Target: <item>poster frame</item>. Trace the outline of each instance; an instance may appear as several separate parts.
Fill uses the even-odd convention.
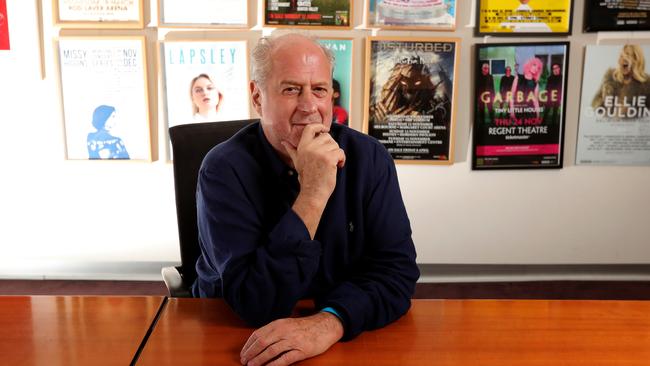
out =
[[[364,101],[363,122],[362,131],[367,134],[369,133],[370,121],[370,95],[371,83],[370,76],[372,73],[371,57],[372,53],[372,41],[379,41],[416,42],[428,42],[451,43],[455,43],[454,53],[453,82],[452,80],[453,90],[451,100],[451,115],[449,123],[448,144],[448,159],[442,160],[394,159],[395,163],[402,164],[425,165],[452,165],[454,162],[455,139],[457,110],[458,74],[460,59],[461,38],[457,37],[414,37],[392,36],[371,36],[366,37],[365,48],[365,69],[364,92]]]
[[[221,42],[245,42],[245,71],[247,83],[246,88],[248,90],[250,79],[250,41],[243,37],[235,37],[231,38],[227,37],[220,38],[212,37],[208,39],[188,38],[177,38],[162,40],[158,41],[156,53],[157,57],[157,64],[160,75],[160,96],[161,98],[160,107],[162,107],[162,120],[164,139],[166,161],[171,162],[173,161],[169,131],[170,126],[169,119],[169,114],[167,96],[167,76],[166,78],[167,69],[165,66],[164,44],[169,43],[192,43]],[[255,118],[251,110],[250,100],[247,99],[248,116],[238,119],[248,119]]]
[[[514,166],[510,165],[502,166],[486,166],[478,167],[476,152],[479,138],[476,126],[477,119],[476,112],[476,106],[479,96],[477,84],[478,79],[474,76],[473,85],[473,91],[474,89],[471,116],[472,114],[472,125],[471,154],[471,170],[476,171],[509,170],[532,169],[563,169],[566,122],[567,97],[566,93],[568,85],[568,77],[570,50],[570,42],[566,41],[559,41],[555,42],[550,41],[546,42],[524,42],[522,43],[516,42],[480,44],[475,45],[474,61],[475,69],[478,70],[478,66],[480,59],[480,50],[484,48],[495,47],[524,47],[547,46],[566,46],[566,51],[564,56],[563,83],[563,93],[561,123],[559,131],[559,138],[557,142],[559,145],[559,153],[558,164],[554,165],[546,165],[542,164],[534,165],[520,165]]]
[[[80,29],[144,29],[144,0],[135,0],[139,7],[138,18],[124,21],[114,20],[109,20],[105,21],[95,18],[91,18],[80,20],[62,20],[60,14],[60,0],[52,0],[52,10],[53,24],[57,27],[61,28]]]
[[[648,20],[648,23],[644,26],[621,25],[607,26],[600,26],[592,23],[594,17],[589,13],[595,11],[594,6],[596,6],[589,1],[585,1],[585,5],[583,19],[584,19],[583,26],[583,32],[590,33],[604,31],[645,31],[650,30],[650,10],[643,11],[641,10],[636,10],[639,12],[645,12]],[[616,10],[612,12],[616,12]]]
[[[54,38],[53,43],[54,55],[57,72],[57,91],[58,91],[63,137],[64,154],[65,160],[72,161],[103,161],[126,162],[150,162],[154,161],[153,146],[152,142],[153,136],[151,121],[151,105],[149,91],[147,60],[147,46],[145,36],[115,35],[117,36],[61,36]],[[60,60],[60,42],[67,40],[101,41],[106,40],[114,41],[117,40],[131,41],[135,40],[139,41],[141,48],[143,75],[142,83],[143,89],[144,104],[142,107],[144,111],[147,136],[147,142],[144,144],[147,148],[147,156],[142,159],[133,158],[125,159],[91,159],[71,158],[69,157],[67,140],[68,128],[66,121],[65,108],[65,97],[63,85],[65,81],[63,77],[63,69]]]
[[[626,85],[614,80],[614,76],[605,77],[618,66],[618,61],[624,51],[624,47],[633,46],[642,48],[644,57],[650,57],[650,45],[643,42],[623,44],[595,44],[585,45],[584,50],[585,66],[582,71],[581,93],[579,105],[577,134],[576,138],[575,161],[576,166],[627,166],[646,167],[650,166],[650,154],[641,146],[635,146],[638,142],[630,144],[620,141],[642,137],[646,142],[650,136],[650,117],[644,116],[642,122],[633,117],[625,117],[595,116],[584,112],[588,109],[592,109],[592,113],[596,114],[593,105],[596,96],[602,92],[605,85],[613,89],[607,96],[617,98],[627,98],[632,97],[636,99],[643,95],[643,103],[644,113],[650,112],[650,106],[646,105],[650,100],[650,91],[647,86],[649,81],[639,83],[642,89],[634,90],[631,83]],[[614,102],[610,107],[631,106],[639,112],[641,107],[634,101],[629,102],[625,101],[621,104]],[[589,148],[591,138],[600,140],[601,148]],[[644,160],[638,158],[635,154],[644,154]],[[634,75],[632,82],[640,82]],[[590,67],[586,67],[587,61],[591,61]],[[632,90],[638,94],[626,94]],[[599,107],[607,107],[604,101]],[[601,63],[594,60],[607,60]],[[649,75],[646,65],[645,74]],[[618,94],[614,88],[619,87]],[[635,133],[630,133],[633,128]]]
[[[569,10],[568,28],[566,32],[509,32],[489,31],[485,32],[481,31],[481,4],[482,0],[476,0],[476,15],[474,31],[475,29],[475,36],[485,36],[508,37],[561,37],[570,36],[572,33],[573,19],[575,11],[574,0],[568,0],[568,12]]]
[[[297,25],[289,24],[269,24],[268,19],[269,15],[268,6],[268,0],[263,0],[262,23],[263,27],[276,28],[287,28],[323,30],[351,30],[353,26],[354,16],[354,0],[347,0],[349,8],[348,24],[347,26],[313,25],[306,25],[301,24]]]
[[[347,110],[348,114],[348,126],[351,126],[351,118],[353,115],[354,105],[352,95],[355,74],[354,71],[354,63],[355,59],[354,55],[355,49],[356,51],[355,44],[356,42],[354,38],[350,37],[337,37],[321,36],[317,38],[317,41],[326,40],[339,40],[350,41],[352,48],[350,52],[350,68],[348,76],[349,83],[349,87],[347,91],[349,98],[349,105]],[[336,58],[334,67],[336,67]]]
[[[236,24],[207,23],[193,22],[164,22],[164,4],[165,0],[157,0],[158,5],[157,10],[157,16],[159,27],[166,28],[196,28],[203,29],[201,28],[210,29],[232,29],[234,30],[250,28],[251,23],[250,22],[249,5],[247,0],[243,2],[246,9],[246,23]],[[187,0],[183,2],[187,5]]]
[[[427,31],[431,31],[452,32],[456,30],[458,17],[457,15],[458,13],[458,1],[453,0],[455,9],[454,14],[454,22],[450,27],[437,25],[420,25],[416,24],[400,25],[388,25],[378,24],[370,21],[372,15],[370,11],[371,2],[374,2],[376,6],[377,0],[369,0],[365,2],[365,26],[368,28],[375,28],[389,30],[404,30]]]

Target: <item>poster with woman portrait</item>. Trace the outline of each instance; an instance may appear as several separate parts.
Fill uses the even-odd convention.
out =
[[[53,0],[53,9],[54,23],[58,26],[64,28],[143,28],[144,24],[143,0]]]
[[[351,28],[353,4],[351,0],[264,0],[264,25],[271,27],[295,27],[316,28],[347,29]]]
[[[353,39],[335,38],[326,39],[322,38],[317,41],[322,44],[330,50],[335,55],[335,63],[333,73],[333,87],[334,91],[333,98],[333,123],[349,125],[349,118],[351,111],[352,73]]]
[[[158,14],[160,26],[167,27],[208,27],[231,28],[242,28],[248,26],[248,1],[236,0],[195,0],[191,1],[183,0],[158,0]]]
[[[650,30],[650,1],[646,0],[610,0],[606,1],[585,1],[584,26],[585,32],[611,31],[633,31]]]
[[[512,168],[561,168],[563,163],[563,143],[566,103],[565,93],[567,81],[567,70],[569,50],[569,42],[550,43],[484,44],[476,46],[476,56],[473,139],[472,150],[472,168],[478,170]]]
[[[451,164],[453,160],[453,137],[455,118],[456,69],[460,40],[453,38],[368,37],[366,44],[366,67],[367,73],[365,94],[364,131],[376,138],[382,143],[397,162],[408,163]]]
[[[573,0],[477,0],[476,34],[481,35],[509,36],[538,35],[548,36],[553,35],[567,35],[571,33]]]
[[[584,165],[650,165],[650,74],[647,66],[650,55],[650,46],[634,44],[624,45],[591,45],[586,47],[585,64],[583,79],[580,109],[576,163]]]
[[[369,0],[366,4],[366,18],[368,27],[373,27],[389,29],[437,30],[454,30],[456,19],[456,0],[436,0],[414,1],[392,0]]]
[[[164,89],[164,103],[168,128],[181,124],[245,119],[250,118],[248,83],[248,61],[247,40],[216,40],[206,41],[174,40],[161,43],[161,54]]]
[[[63,109],[67,159],[90,160],[141,160],[152,161],[151,144],[144,37],[116,37],[112,38],[98,37],[63,37],[58,40],[58,58]]]

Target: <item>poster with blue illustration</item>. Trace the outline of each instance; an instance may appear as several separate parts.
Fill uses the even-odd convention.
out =
[[[454,30],[456,26],[456,0],[369,0],[367,3],[367,25],[370,27],[400,29],[431,30]]]
[[[60,81],[63,106],[67,159],[92,160],[141,160],[152,161],[151,146],[144,37],[125,37],[117,38],[87,37],[79,38],[65,37],[58,40],[59,52]]]
[[[352,68],[353,46],[353,39],[319,39],[319,42],[329,49],[335,55],[335,64],[333,72],[333,87],[334,91],[333,98],[333,122],[346,125],[349,125],[349,119],[351,103]]]

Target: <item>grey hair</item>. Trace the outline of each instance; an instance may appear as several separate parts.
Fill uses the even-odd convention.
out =
[[[332,51],[317,41],[316,37],[299,33],[288,33],[277,36],[274,35],[260,38],[257,44],[252,51],[251,58],[251,80],[254,81],[261,86],[264,86],[272,70],[272,57],[273,50],[277,47],[279,39],[285,36],[296,36],[301,37],[310,41],[321,49],[329,62],[330,66],[330,71],[333,71],[335,57]]]

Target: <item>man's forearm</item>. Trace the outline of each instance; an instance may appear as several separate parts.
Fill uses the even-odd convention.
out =
[[[313,198],[310,196],[301,192],[296,199],[292,207],[294,211],[302,220],[309,232],[311,239],[313,240],[315,236],[320,220],[327,202],[320,199]]]

